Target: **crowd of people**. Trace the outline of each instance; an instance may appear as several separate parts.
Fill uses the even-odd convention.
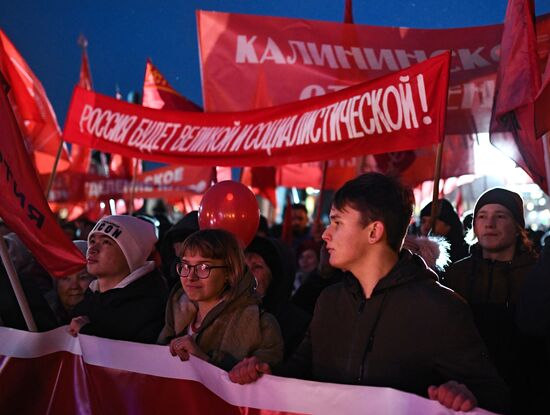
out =
[[[253,382],[266,373],[324,382],[390,387],[436,400],[450,409],[467,411],[477,406],[500,413],[537,413],[546,409],[544,399],[550,388],[548,377],[550,354],[550,243],[537,250],[527,236],[521,195],[503,188],[490,189],[477,199],[470,227],[466,229],[449,200],[440,199],[433,210],[431,202],[421,210],[419,234],[413,234],[410,226],[414,202],[411,190],[395,178],[369,172],[348,182],[333,196],[329,225],[310,224],[307,208],[301,204],[292,205],[292,240],[281,240],[281,228],[269,229],[263,219],[254,239],[244,249],[234,235],[222,229],[199,229],[198,214],[192,211],[172,226],[166,218],[122,215],[107,216],[94,223],[66,224],[64,228],[87,258],[87,267],[77,274],[52,280],[14,233],[4,235],[39,332],[66,325],[71,335],[85,334],[120,340],[167,345],[167,351],[184,362],[192,355],[228,371],[231,381],[242,384]],[[23,329],[27,328],[3,267],[0,271],[0,325]]]

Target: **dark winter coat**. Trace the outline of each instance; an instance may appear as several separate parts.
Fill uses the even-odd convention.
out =
[[[484,259],[480,245],[473,245],[470,256],[452,265],[445,274],[445,284],[464,297],[471,307],[476,325],[487,347],[491,358],[500,374],[511,388],[513,412],[518,413],[537,411],[538,407],[544,403],[544,397],[549,391],[548,373],[549,367],[543,338],[532,336],[521,331],[516,322],[516,312],[523,286],[536,261],[536,255],[519,246],[513,260],[504,262]]]
[[[481,407],[496,411],[507,410],[507,387],[497,374],[487,355],[486,349],[475,327],[468,307],[461,298],[438,283],[436,275],[428,269],[421,258],[404,249],[398,262],[388,275],[379,281],[372,294],[371,298],[367,299],[358,280],[350,273],[346,274],[343,282],[326,288],[318,299],[310,329],[298,350],[281,370],[281,374],[328,382],[389,387],[426,396],[429,385],[439,385],[451,380],[466,384],[477,398]]]
[[[545,336],[550,340],[550,241],[543,248],[541,255],[536,264],[526,277],[520,295],[520,299],[517,316],[519,327],[531,334]],[[546,344],[550,347],[550,341]]]
[[[103,292],[87,290],[83,301],[75,307],[73,314],[77,316],[87,316],[91,322],[83,326],[79,333],[119,340],[123,340],[142,343],[155,343],[164,323],[164,314],[167,294],[166,285],[158,270],[154,269],[123,288],[114,288]]]

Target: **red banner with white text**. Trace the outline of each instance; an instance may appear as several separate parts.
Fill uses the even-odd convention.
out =
[[[503,24],[449,29],[421,29],[394,27],[385,27],[267,16],[261,16],[203,11],[198,11],[197,15],[203,86],[204,107],[206,111],[238,111],[270,105],[277,105],[327,93],[407,68],[445,50],[452,50],[451,70],[446,128],[446,134],[472,134],[489,131],[490,120]],[[537,17],[536,29],[541,61],[545,62],[550,44],[550,14]]]
[[[254,166],[285,164],[411,149],[436,143],[443,139],[450,57],[449,51],[404,70],[327,95],[263,109],[243,112],[206,114],[189,112],[155,110],[123,102],[75,87],[64,131],[65,137],[75,143],[89,146],[104,151],[156,161],[197,165]]]
[[[202,194],[209,188],[212,170],[193,166],[181,166],[171,165],[142,173],[136,176],[134,180],[123,178],[115,178],[89,174],[83,175],[62,173],[57,175],[49,195],[50,202],[59,203],[75,203],[83,201],[117,199],[129,199],[133,193],[134,198],[172,198],[180,194]]]
[[[393,27],[383,27],[299,19],[199,11],[197,15],[204,106],[207,111],[239,111],[279,104],[324,94],[401,69],[422,61],[444,49],[453,49],[449,86],[446,127],[447,137],[441,174],[446,179],[450,173],[457,175],[473,173],[473,147],[461,146],[463,142],[472,142],[472,136],[489,130],[497,70],[499,62],[502,24],[485,26],[448,29],[421,29]],[[397,171],[403,179],[412,184],[433,178],[435,151],[431,147],[411,152],[384,156],[365,161],[349,159],[331,162],[333,166],[354,164],[367,166],[363,169],[345,171],[329,166],[327,170],[327,179],[332,175],[338,179],[335,184],[345,180],[341,173],[348,174],[346,180],[361,172],[374,170],[389,173],[384,167],[390,158],[394,169],[398,159],[401,169]],[[316,186],[323,167],[311,165],[294,165],[277,167],[277,184],[287,186]],[[537,17],[537,38],[540,61],[546,60],[550,44],[550,14]]]
[[[192,356],[189,361],[183,362],[169,354],[168,346],[149,345],[117,341],[82,335],[75,338],[69,335],[66,326],[46,333],[32,333],[0,327],[0,414],[96,414],[107,415],[130,414],[134,415],[183,413],[189,415],[215,414],[232,415],[269,415],[314,414],[318,415],[355,414],[449,415],[457,413],[434,401],[390,388],[345,385],[305,381],[265,375],[255,384],[241,385],[231,383],[226,372]],[[487,411],[476,407],[469,415],[490,415]]]

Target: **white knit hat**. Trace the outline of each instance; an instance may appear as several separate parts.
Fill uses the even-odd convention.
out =
[[[109,236],[117,243],[124,255],[130,268],[131,273],[145,263],[157,240],[155,229],[153,224],[144,220],[132,216],[124,215],[113,215],[102,218],[93,228],[88,237],[88,244],[91,236],[95,233],[100,233]]]

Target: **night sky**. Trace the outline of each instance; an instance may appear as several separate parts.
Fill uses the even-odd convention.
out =
[[[80,49],[76,42],[81,32],[89,39],[88,49],[95,91],[113,96],[117,84],[124,96],[132,90],[142,90],[146,58],[150,57],[172,85],[181,93],[198,104],[202,104],[197,42],[195,10],[205,10],[278,16],[333,21],[343,21],[344,0],[323,1],[301,0],[256,1],[218,0],[196,1],[189,0],[143,1],[70,1],[52,0],[43,2],[24,0],[11,1],[3,0],[0,15],[0,26],[15,45],[43,84],[53,105],[62,128],[73,87],[78,80],[80,61]],[[473,26],[503,22],[507,2],[503,0],[463,0],[459,1],[425,0],[393,0],[389,1],[353,0],[354,23],[372,25],[435,28]],[[550,12],[550,0],[538,1],[536,15]]]

